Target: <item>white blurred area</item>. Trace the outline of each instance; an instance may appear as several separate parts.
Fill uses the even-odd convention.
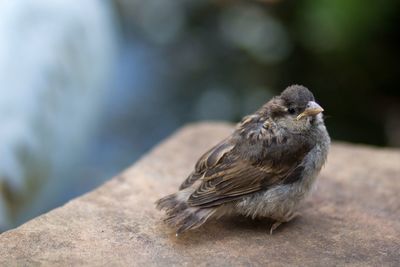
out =
[[[0,0],[0,232],[26,220],[54,205],[79,176],[79,166],[84,163],[91,136],[95,130],[101,117],[103,96],[109,84],[117,51],[116,23],[109,1],[95,0],[74,1],[68,0]]]

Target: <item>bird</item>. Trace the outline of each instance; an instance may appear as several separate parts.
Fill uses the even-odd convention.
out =
[[[193,170],[180,186],[177,192],[166,196],[156,201],[156,208],[166,212],[165,222],[176,229],[176,236],[186,231],[197,228],[212,218],[216,219],[229,215],[239,215],[254,218],[271,218],[273,222],[270,228],[270,235],[282,224],[290,221],[299,215],[298,209],[299,205],[309,194],[320,171],[326,161],[330,145],[330,138],[323,119],[323,108],[316,102],[313,93],[304,86],[295,84],[287,87],[280,95],[274,97],[253,114],[244,117],[237,125],[232,133],[201,156],[195,165]]]

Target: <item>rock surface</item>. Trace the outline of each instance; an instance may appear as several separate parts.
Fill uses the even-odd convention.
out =
[[[268,230],[271,223],[267,220],[252,221],[241,217],[228,218],[218,221],[213,221],[200,228],[176,238],[173,231],[161,222],[162,214],[154,209],[154,201],[168,193],[172,193],[191,170],[196,159],[209,147],[232,131],[232,125],[204,123],[187,126],[156,148],[130,168],[99,188],[19,227],[0,235],[0,266],[79,266],[83,265],[98,266],[294,266],[400,266],[400,151],[339,143],[334,143],[326,165],[319,178],[316,189],[300,210],[302,216],[282,226],[270,236]]]

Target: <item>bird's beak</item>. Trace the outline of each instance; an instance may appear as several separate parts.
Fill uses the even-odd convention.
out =
[[[303,118],[303,117],[312,116],[316,115],[324,111],[324,110],[320,105],[313,101],[309,101],[306,108],[302,113],[298,115],[296,119],[299,120]]]

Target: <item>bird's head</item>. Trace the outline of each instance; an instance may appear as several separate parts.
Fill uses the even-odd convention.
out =
[[[322,113],[324,110],[320,105],[316,103],[313,95],[306,87],[299,85],[293,85],[288,87],[278,96],[274,98],[265,105],[264,109],[271,117],[275,122],[283,127],[296,131],[301,131],[306,130],[323,122]]]

